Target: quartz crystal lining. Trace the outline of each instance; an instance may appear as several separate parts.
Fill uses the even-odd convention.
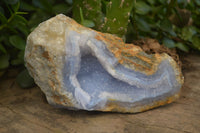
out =
[[[112,77],[102,66],[96,58],[90,55],[88,55],[81,58],[81,68],[77,76],[77,77],[82,89],[88,94],[90,95],[91,99],[85,106],[90,110],[94,108],[99,109],[103,108],[106,104],[106,101],[113,100],[117,102],[126,102],[131,104],[126,107],[127,108],[131,108],[135,105],[130,103],[134,103],[141,102],[143,104],[149,104],[153,101],[156,101],[157,97],[165,99],[168,95],[172,94],[179,91],[180,86],[176,81],[175,79],[170,79],[170,77],[174,77],[174,73],[170,66],[168,62],[162,62],[160,66],[159,65],[159,70],[153,75],[150,77],[146,76],[142,74],[139,75],[137,80],[142,84],[150,85],[152,87],[150,88],[137,88],[139,87],[133,85],[129,85],[129,84]],[[137,75],[137,72],[134,72],[129,70],[121,65],[119,65],[118,68],[125,72],[129,75]],[[133,80],[136,80],[135,77],[133,77]],[[161,68],[166,68],[164,69]],[[174,89],[171,88],[176,88]]]

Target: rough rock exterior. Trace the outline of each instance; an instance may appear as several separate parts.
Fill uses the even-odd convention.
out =
[[[155,54],[149,55],[143,52],[141,48],[132,44],[125,44],[121,39],[110,34],[102,33],[93,30],[82,26],[77,23],[72,19],[61,14],[42,23],[28,36],[25,56],[26,66],[37,84],[45,94],[49,103],[58,107],[65,107],[71,109],[77,109],[107,111],[124,112],[140,112],[172,102],[179,97],[179,93],[183,83],[183,77],[179,68],[174,60],[166,54]]]

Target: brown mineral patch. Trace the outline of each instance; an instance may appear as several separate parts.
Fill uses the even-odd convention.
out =
[[[43,57],[50,61],[50,57],[48,51],[44,51],[42,54]]]
[[[166,53],[172,57],[177,63],[181,68],[182,64],[177,53],[175,48],[171,49],[168,48],[163,45],[160,45],[158,41],[154,39],[148,38],[144,38],[146,39],[137,40],[133,41],[134,44],[140,46],[144,51],[145,52],[149,54],[151,54],[160,53],[158,54]]]
[[[56,91],[56,89],[55,82],[51,80],[49,80],[48,83],[49,85],[52,89],[52,91]]]
[[[34,69],[34,68],[30,63],[26,62],[26,66],[32,69]]]
[[[114,35],[99,33],[98,31],[98,35],[95,36],[96,39],[104,42],[106,45],[109,51],[114,54],[114,55],[118,60],[118,62],[126,67],[127,67],[134,70],[139,71],[147,75],[151,75],[156,72],[158,64],[160,63],[161,59],[160,55],[158,54],[146,55],[143,51],[139,46],[131,44],[127,44],[123,42],[121,38],[113,36]]]
[[[51,97],[54,99],[54,102],[60,105],[62,105],[62,102],[59,100],[61,100],[60,96],[55,95]]]
[[[53,101],[59,105],[68,106],[69,107],[73,107],[72,103],[71,103],[70,99],[66,98],[68,97],[62,96],[54,95],[51,97],[55,100]]]
[[[115,100],[110,101],[106,106],[106,108],[102,111],[108,112],[106,111],[117,112],[115,111],[120,112],[126,113],[129,112],[133,112],[137,113],[138,112],[142,112],[158,107],[168,104],[169,104],[173,102],[179,98],[180,94],[180,92],[172,96],[166,98],[166,99],[154,102],[152,104],[148,105],[138,106],[140,107],[134,107],[129,109],[119,106],[117,102],[115,102]]]

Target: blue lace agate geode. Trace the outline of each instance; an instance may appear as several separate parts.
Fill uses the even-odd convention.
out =
[[[45,94],[49,103],[61,107],[66,107],[70,109],[98,110],[101,111],[132,112],[139,112],[172,102],[178,98],[179,96],[180,89],[183,83],[183,78],[180,69],[172,58],[166,54],[155,54],[149,55],[143,52],[141,48],[132,44],[125,44],[121,39],[110,34],[102,33],[93,30],[80,25],[70,18],[61,14],[40,24],[29,36],[27,40],[27,44],[25,54],[25,59],[27,68],[37,84]]]

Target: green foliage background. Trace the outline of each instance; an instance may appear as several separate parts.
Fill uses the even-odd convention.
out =
[[[200,0],[144,0],[72,0],[1,0],[0,3],[0,77],[10,65],[12,67],[22,65],[23,67],[24,61],[24,52],[26,43],[26,39],[29,33],[40,23],[57,14],[62,13],[73,18],[78,22],[85,26],[104,32],[108,32],[121,37],[127,42],[148,37],[157,39],[162,44],[170,48],[177,48],[187,53],[191,49],[200,50],[200,18]],[[25,69],[18,77],[18,81],[23,83],[22,87],[28,87],[33,79],[27,78],[27,71]],[[24,84],[27,80],[27,84]]]

